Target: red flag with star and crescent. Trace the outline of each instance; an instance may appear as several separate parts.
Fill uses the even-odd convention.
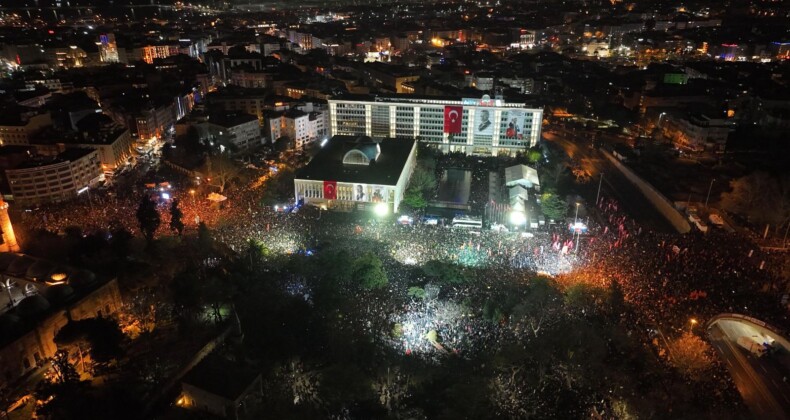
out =
[[[323,181],[323,198],[333,200],[337,198],[337,190],[336,192],[337,185],[337,181]]]
[[[462,118],[463,106],[445,106],[444,111],[444,133],[453,134],[460,134],[462,130]]]

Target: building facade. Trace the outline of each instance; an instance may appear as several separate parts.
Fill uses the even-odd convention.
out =
[[[348,211],[373,209],[383,204],[388,211],[397,212],[410,178],[416,164],[416,141],[409,139],[397,139],[387,138],[375,140],[365,136],[336,136],[329,140],[308,165],[297,172],[294,183],[296,200],[333,210]]]
[[[233,145],[240,151],[244,151],[261,144],[261,131],[257,117],[253,115],[242,113],[225,113],[223,114],[213,115],[208,122],[208,127],[210,136],[222,142],[226,142]]]
[[[682,116],[669,115],[662,119],[661,129],[664,136],[672,141],[677,147],[697,151],[708,149],[723,151],[730,133],[736,128],[734,122],[724,118],[715,118],[699,113]]]
[[[9,121],[0,126],[0,146],[11,145],[29,145],[31,136],[46,127],[53,124],[49,113],[43,113],[31,117],[27,119],[21,119],[18,121]]]
[[[98,151],[94,149],[73,148],[63,152],[56,157],[43,160],[34,160],[14,169],[7,169],[6,174],[15,202],[26,204],[41,204],[63,202],[75,197],[104,178]]]
[[[485,95],[482,99],[429,97],[421,98],[416,97],[348,95],[329,100],[330,122],[330,135],[347,135],[400,138],[411,138],[439,147],[444,152],[460,152],[468,154],[495,156],[504,155],[514,155],[538,144],[541,134],[543,110],[539,108],[528,108],[525,103],[508,103],[501,99],[492,99]]]
[[[286,137],[294,141],[294,148],[301,149],[315,141],[323,139],[328,136],[328,111],[319,109],[312,111],[305,111],[295,108],[284,112],[278,112],[268,115],[264,118],[265,122],[265,136],[273,142],[282,137]]]

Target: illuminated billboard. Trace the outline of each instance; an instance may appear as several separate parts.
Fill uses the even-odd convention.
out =
[[[510,110],[502,112],[502,121],[506,123],[506,125],[501,135],[501,137],[512,139],[523,139],[525,130],[527,130],[525,123],[526,119],[526,112],[522,110]]]
[[[353,201],[360,201],[365,202],[370,201],[366,184],[354,184],[353,191]]]
[[[494,123],[493,122],[493,110],[483,109],[477,109],[476,112],[474,128],[475,128],[474,134],[477,135],[492,136],[493,134]]]

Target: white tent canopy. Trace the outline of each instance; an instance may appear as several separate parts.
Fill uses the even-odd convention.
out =
[[[505,185],[510,188],[511,187],[520,186],[528,189],[531,188],[540,189],[540,184],[537,171],[536,169],[523,165],[515,165],[505,169]]]
[[[227,200],[227,197],[224,196],[214,192],[213,192],[208,195],[207,199],[210,201],[219,202]]]

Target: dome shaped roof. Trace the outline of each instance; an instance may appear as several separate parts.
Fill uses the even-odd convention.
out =
[[[10,275],[18,277],[24,277],[28,269],[36,260],[33,258],[26,255],[21,255],[10,263],[6,271]]]
[[[90,286],[96,282],[96,277],[94,273],[88,270],[79,270],[71,275],[69,278],[69,283],[72,287],[77,288],[84,288]]]
[[[25,276],[26,278],[31,280],[38,281],[43,281],[47,279],[50,272],[55,268],[55,264],[45,260],[37,260],[28,267]]]
[[[3,252],[5,253],[0,253],[0,271],[5,272],[8,268],[12,262],[21,257],[19,254],[13,253]]]
[[[50,304],[43,296],[36,294],[27,297],[20,301],[16,308],[18,315],[22,317],[27,317],[36,316],[46,311],[50,308]]]
[[[367,165],[376,160],[381,152],[380,145],[369,137],[363,136],[357,138],[354,147],[347,151],[343,158],[343,163],[348,164]]]
[[[47,300],[53,304],[57,304],[65,302],[75,293],[72,287],[66,284],[62,284],[49,287],[45,292]]]
[[[18,331],[21,326],[21,320],[18,316],[11,313],[6,313],[0,317],[0,335],[4,336],[11,335]]]

